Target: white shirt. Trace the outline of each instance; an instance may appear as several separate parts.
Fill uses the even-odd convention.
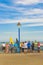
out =
[[[5,47],[5,44],[2,44],[3,47]]]
[[[27,43],[28,42],[24,43],[24,48],[27,48]]]

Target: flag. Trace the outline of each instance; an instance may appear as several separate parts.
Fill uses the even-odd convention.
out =
[[[14,42],[11,36],[10,38],[10,43],[14,44]]]

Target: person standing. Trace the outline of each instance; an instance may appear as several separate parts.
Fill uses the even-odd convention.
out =
[[[12,54],[13,52],[14,45],[13,45],[11,41],[10,46],[10,50]]]
[[[38,52],[40,52],[40,43],[39,41],[37,45],[38,48]]]
[[[24,52],[27,53],[27,47],[28,49],[27,45],[27,42],[25,40],[24,45]]]
[[[35,40],[34,45],[34,49],[36,53],[37,51],[37,46],[38,42]]]
[[[5,54],[5,43],[2,44],[2,49]]]
[[[5,48],[5,52],[8,53],[9,53],[9,45],[10,44],[6,43]]]
[[[28,52],[30,52],[30,46],[31,48],[30,40],[27,44]]]
[[[24,42],[22,42],[21,47],[22,48],[22,52],[24,52]]]
[[[16,37],[16,43],[14,44],[15,52],[18,53],[20,52],[20,45],[18,39]]]
[[[32,46],[31,44],[32,50],[33,53],[34,49],[34,42],[32,40]]]
[[[18,45],[17,41],[16,43],[15,41],[14,48],[15,53],[17,53]]]

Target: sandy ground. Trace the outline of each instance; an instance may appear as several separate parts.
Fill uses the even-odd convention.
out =
[[[16,54],[0,54],[0,65],[43,65],[43,52],[39,53],[26,53],[28,54],[21,53],[19,54],[20,53]]]

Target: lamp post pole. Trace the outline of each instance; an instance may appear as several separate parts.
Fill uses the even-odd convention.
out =
[[[20,27],[21,25],[19,21],[17,25],[18,27],[18,36],[19,46],[20,48]]]
[[[19,45],[20,47],[20,28],[18,28],[18,35]]]

